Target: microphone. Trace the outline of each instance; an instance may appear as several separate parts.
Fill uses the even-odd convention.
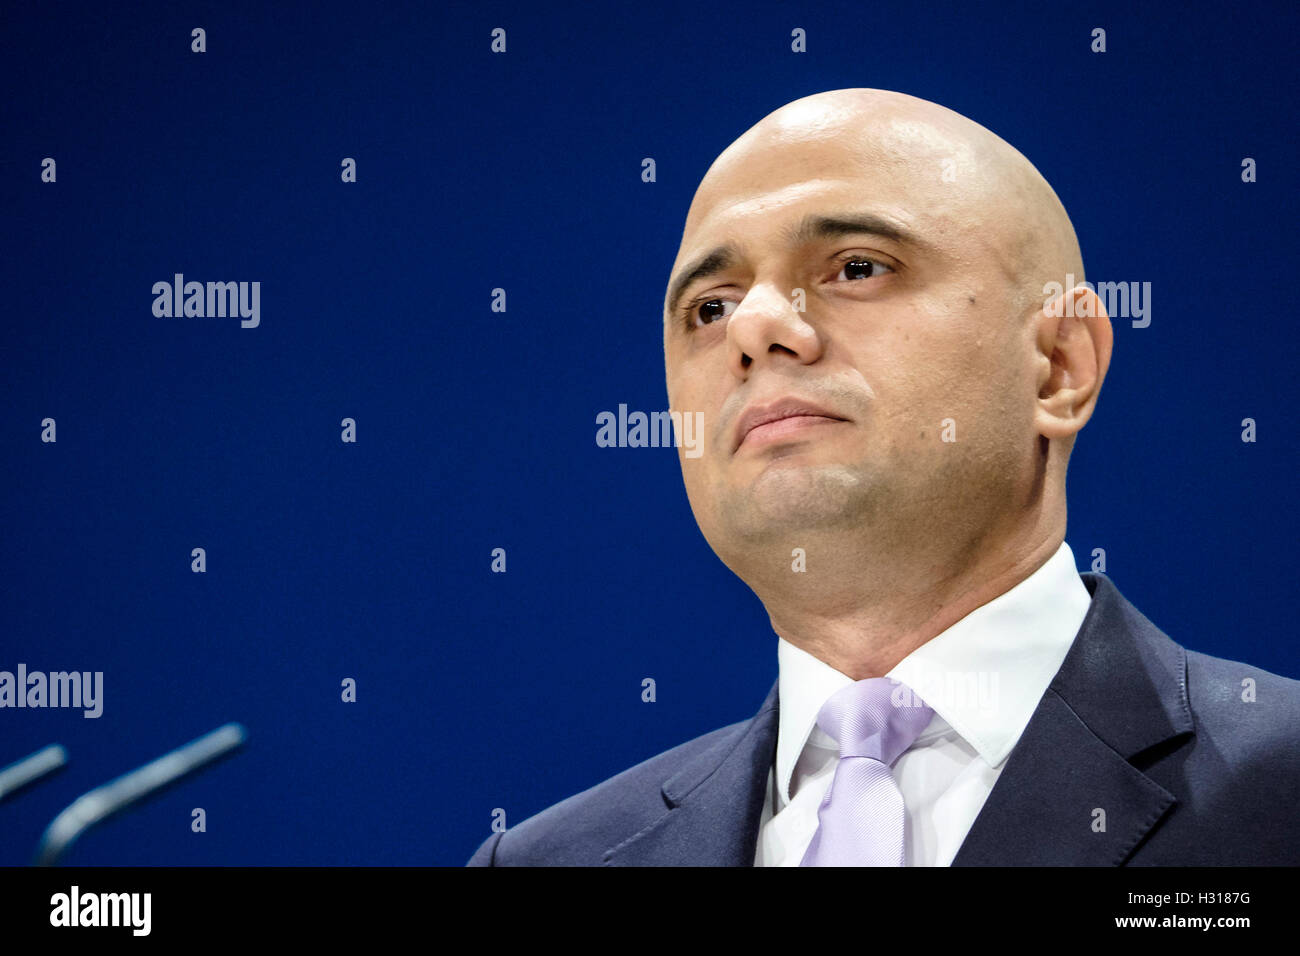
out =
[[[65,748],[57,744],[52,744],[26,757],[21,759],[0,770],[0,801],[47,774],[64,766],[68,760]]]
[[[229,723],[140,767],[82,795],[55,817],[44,833],[33,865],[44,866],[55,865],[60,857],[79,836],[96,824],[177,780],[204,767],[242,745],[247,735],[245,728],[237,723]]]

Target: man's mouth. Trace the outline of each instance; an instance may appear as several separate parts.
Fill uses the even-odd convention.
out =
[[[846,422],[845,418],[816,404],[792,397],[787,397],[766,405],[751,406],[740,416],[736,426],[733,453],[741,447],[754,447],[799,437],[804,433],[828,425]]]

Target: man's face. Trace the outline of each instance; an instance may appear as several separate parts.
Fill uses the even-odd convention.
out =
[[[917,535],[941,535],[952,547],[972,542],[1011,502],[1008,495],[1031,480],[1036,436],[1032,420],[1034,396],[1033,327],[1016,313],[1016,231],[1008,228],[985,158],[957,134],[883,106],[878,114],[844,123],[833,111],[801,118],[737,143],[715,163],[693,202],[666,302],[664,348],[670,408],[704,414],[701,456],[679,458],[691,507],[710,545],[733,570],[756,548],[772,545],[772,560],[790,561],[788,547],[807,545],[819,531],[870,528],[874,548],[917,551]],[[722,246],[731,250],[678,291],[677,280]]]

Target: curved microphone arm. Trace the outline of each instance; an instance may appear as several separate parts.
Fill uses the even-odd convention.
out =
[[[247,735],[245,728],[237,723],[229,723],[141,767],[84,794],[54,818],[46,830],[33,865],[44,866],[54,865],[66,849],[82,834],[94,825],[185,775],[195,772],[242,745]]]

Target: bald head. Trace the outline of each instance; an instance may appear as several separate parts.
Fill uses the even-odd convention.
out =
[[[943,107],[894,92],[835,90],[794,101],[766,117],[729,146],[709,168],[690,207],[664,304],[664,355],[670,408],[703,416],[704,432],[692,458],[678,448],[683,477],[695,519],[715,552],[762,597],[777,632],[856,679],[885,672],[890,661],[1020,580],[1054,554],[1065,536],[1065,471],[1075,435],[1090,417],[1109,360],[1112,330],[1095,294],[1076,286],[1047,301],[1046,288],[1084,274],[1074,229],[1053,191],[1025,157],[985,128]]]
[[[1044,285],[1072,275],[1082,282],[1085,274],[1076,235],[1065,209],[1048,182],[1021,153],[986,128],[943,106],[902,93],[863,88],[826,91],[796,100],[767,115],[735,141],[715,160],[698,188],[685,225],[683,246],[700,222],[735,195],[737,184],[758,181],[760,168],[772,162],[803,169],[810,177],[826,172],[828,161],[916,181],[912,192],[925,201],[900,211],[909,219],[929,218],[940,228],[984,233],[1009,286],[1012,315],[1021,317],[1042,303]]]

